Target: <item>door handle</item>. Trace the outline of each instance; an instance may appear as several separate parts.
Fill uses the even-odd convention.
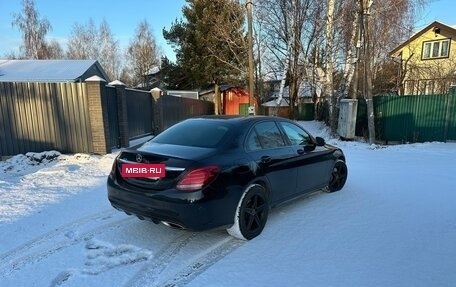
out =
[[[305,153],[305,150],[303,149],[298,149],[297,152],[300,156],[301,155]]]
[[[269,163],[271,161],[271,157],[269,156],[262,156],[261,158],[261,162],[264,163]]]

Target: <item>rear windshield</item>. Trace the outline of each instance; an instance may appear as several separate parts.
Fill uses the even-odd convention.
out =
[[[227,137],[230,130],[230,126],[221,121],[198,119],[200,120],[187,120],[171,127],[161,133],[151,140],[151,142],[157,143],[178,145],[211,148],[219,146]]]

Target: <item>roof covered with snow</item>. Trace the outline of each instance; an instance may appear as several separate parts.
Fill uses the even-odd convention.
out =
[[[155,66],[153,67],[147,71],[144,75],[147,76],[153,76],[159,73],[161,70],[159,66]]]
[[[0,60],[0,82],[74,82],[83,81],[92,76],[96,75],[104,79],[108,80],[108,77],[99,63],[95,60]]]
[[[280,105],[278,104],[276,99],[274,99],[262,104],[262,106],[267,107],[279,107],[277,106],[283,107],[287,107],[289,106],[289,102],[288,99],[284,98],[282,98],[280,102]]]

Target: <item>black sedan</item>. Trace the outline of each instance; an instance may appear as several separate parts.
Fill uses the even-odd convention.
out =
[[[270,208],[295,198],[306,193],[321,189],[332,192],[342,189],[346,181],[348,173],[344,155],[341,149],[329,145],[320,137],[315,138],[293,121],[278,117],[253,116],[249,117],[217,116],[206,116],[183,121],[169,128],[144,144],[124,150],[117,157],[107,181],[109,200],[114,208],[144,219],[174,227],[199,231],[220,227],[227,228],[228,233],[238,238],[249,240],[259,235],[265,226]],[[131,172],[141,170],[130,167],[158,166],[164,167],[161,176],[129,176],[125,174],[125,166],[129,166]]]

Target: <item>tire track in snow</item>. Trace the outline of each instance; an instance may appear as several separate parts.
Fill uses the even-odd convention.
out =
[[[180,235],[174,240],[168,244],[154,255],[150,260],[151,262],[142,267],[127,283],[126,286],[147,286],[150,282],[154,282],[166,268],[171,261],[188,245],[188,243],[199,234],[195,232]]]
[[[112,229],[116,228],[124,222],[134,219],[130,217],[124,218],[119,218],[120,213],[114,210],[106,210],[101,212],[89,215],[59,227],[56,229],[43,234],[15,248],[0,255],[0,278],[6,276],[28,264],[35,264],[57,252],[92,238],[96,235]]]
[[[160,278],[164,272],[171,264],[173,260],[178,259],[185,253],[189,251],[189,243],[201,233],[191,233],[193,234],[180,236],[166,247],[157,253],[154,257],[150,259],[150,263],[146,265],[129,280],[125,286],[131,287],[140,286],[168,286],[166,287],[182,286],[188,283],[212,265],[245,243],[245,241],[235,239],[227,235],[224,239],[220,240],[205,248],[202,253],[200,248],[197,250],[198,254],[191,257],[191,263],[182,268],[165,278]],[[182,260],[189,260],[186,256]]]
[[[246,242],[231,237],[227,237],[227,239],[219,242],[210,249],[204,254],[194,260],[183,269],[174,275],[174,277],[169,279],[164,282],[159,282],[153,285],[154,286],[177,287],[186,285],[209,268],[211,266],[241,246]]]

